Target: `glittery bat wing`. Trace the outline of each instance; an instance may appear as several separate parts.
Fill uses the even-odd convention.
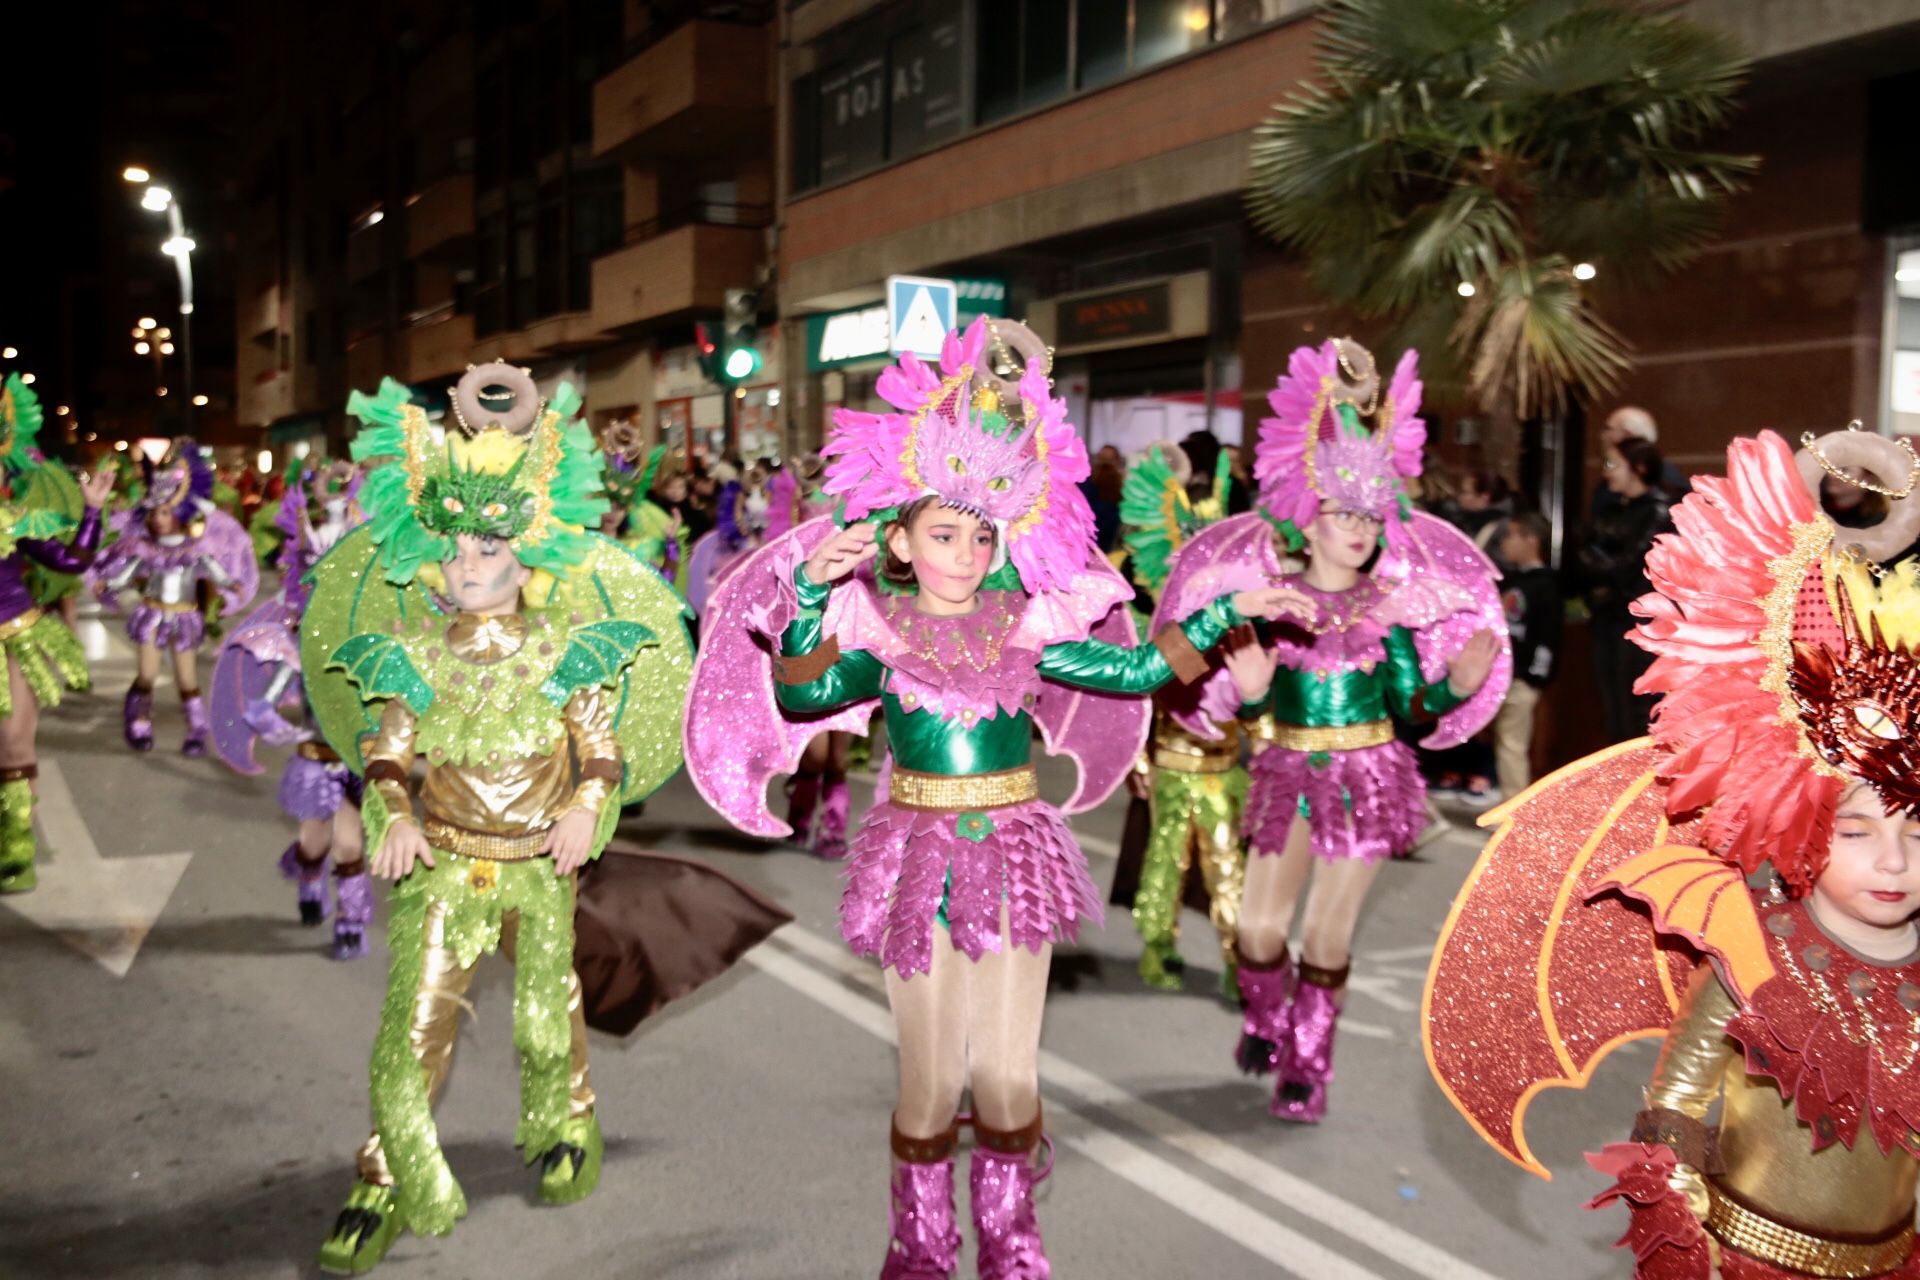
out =
[[[776,775],[793,773],[813,736],[835,729],[865,735],[878,700],[863,700],[824,714],[788,716],[776,703],[773,664],[780,634],[792,612],[792,573],[813,548],[836,531],[833,518],[824,516],[806,522],[749,554],[718,586],[711,600],[686,710],[685,753],[690,775],[706,801],[738,828],[755,835],[778,838],[791,834],[790,826],[771,812],[766,803],[767,784]],[[855,590],[851,583],[836,590]]]
[[[286,664],[299,671],[298,612],[281,596],[276,596],[247,616],[223,641],[216,658],[208,692],[214,754],[226,765],[244,775],[257,775],[264,770],[253,756],[259,732],[244,719],[248,704],[264,698],[278,666]]]
[[[592,533],[593,553],[561,582],[549,606],[575,618],[575,643],[585,630],[597,661],[619,669],[611,704],[614,733],[620,744],[624,767],[621,804],[634,804],[646,798],[678,770],[682,762],[680,723],[693,664],[693,644],[686,625],[687,605],[677,592],[641,558],[614,540]],[[629,644],[634,624],[650,635],[635,651]]]
[[[107,584],[129,559],[140,552],[145,542],[132,510],[119,510],[106,517],[101,546],[92,563],[82,574],[83,585],[111,611],[117,612],[117,603]]]
[[[1490,630],[1500,646],[1487,679],[1473,696],[1443,715],[1421,744],[1431,750],[1462,744],[1490,723],[1504,700],[1512,679],[1512,650],[1494,564],[1470,539],[1444,520],[1415,511],[1397,548],[1390,548],[1374,572],[1377,579],[1394,579],[1402,584],[1388,600],[1387,607],[1402,611],[1392,619],[1413,630],[1425,678],[1432,682],[1446,676],[1449,663],[1480,629]]]
[[[1150,730],[1152,707],[1150,698],[1105,693],[1043,681],[1034,715],[1050,752],[1070,757],[1077,764],[1078,778],[1074,793],[1061,807],[1068,813],[1083,812],[1101,804],[1132,770]],[[1139,643],[1130,608],[1132,589],[1108,561],[1096,557],[1076,582],[1074,593],[1089,599],[1114,601],[1091,627],[1091,638],[1131,649]]]
[[[225,511],[217,508],[206,513],[202,547],[221,567],[232,581],[220,589],[223,616],[232,616],[246,607],[255,598],[259,583],[259,571],[251,537],[245,527]]]
[[[1637,739],[1589,756],[1541,780],[1479,821],[1496,829],[1452,905],[1433,957],[1423,999],[1422,1028],[1427,1061],[1440,1088],[1476,1131],[1504,1156],[1546,1179],[1551,1176],[1528,1147],[1523,1127],[1526,1108],[1541,1090],[1585,1086],[1601,1058],[1624,1041],[1665,1034],[1697,957],[1674,932],[1657,932],[1645,909],[1607,890],[1609,879],[1638,856],[1665,845],[1689,843],[1695,824],[1670,830],[1649,739]]]
[[[716,582],[721,562],[725,556],[724,539],[717,529],[704,535],[694,543],[689,554],[687,570],[687,597],[695,615],[702,618],[706,617],[706,608]]]
[[[1268,586],[1281,571],[1271,526],[1258,514],[1248,513],[1227,518],[1199,532],[1176,553],[1153,617],[1153,632],[1177,623],[1223,594]],[[1159,696],[1164,707],[1191,733],[1214,740],[1222,736],[1214,721],[1232,715],[1240,700],[1217,654],[1209,655],[1211,669],[1208,677],[1188,685],[1166,687]]]
[[[333,662],[339,647],[354,636],[384,634],[416,625],[422,616],[441,614],[431,595],[418,580],[400,587],[385,580],[376,562],[379,549],[372,539],[371,527],[364,524],[342,537],[307,573],[311,590],[300,620],[300,656],[309,704],[326,741],[357,773],[361,768],[360,739],[378,726],[380,707],[365,700],[358,686]]]

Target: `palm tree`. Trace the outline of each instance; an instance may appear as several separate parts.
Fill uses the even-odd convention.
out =
[[[1319,80],[1297,90],[1256,133],[1247,196],[1249,212],[1259,230],[1305,255],[1318,282],[1337,306],[1397,325],[1401,341],[1443,336],[1473,397],[1507,439],[1488,441],[1492,458],[1507,465],[1516,454],[1518,421],[1560,413],[1570,400],[1610,391],[1629,364],[1628,344],[1594,309],[1588,282],[1603,274],[1611,285],[1640,285],[1692,259],[1713,234],[1723,197],[1741,188],[1756,159],[1698,149],[1699,140],[1727,125],[1747,64],[1728,40],[1684,19],[1629,0],[1328,0],[1320,19]]]

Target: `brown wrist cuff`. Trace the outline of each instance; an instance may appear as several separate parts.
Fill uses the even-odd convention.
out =
[[[581,781],[600,780],[616,783],[623,781],[623,769],[619,760],[606,758],[595,758],[584,761],[581,767],[580,775]]]
[[[395,761],[384,759],[378,759],[368,763],[365,770],[365,779],[369,782],[388,781],[398,783],[404,786],[408,780],[407,772]]]
[[[1191,684],[1205,677],[1208,671],[1207,659],[1194,645],[1181,627],[1176,625],[1163,628],[1153,638],[1153,643],[1167,663],[1175,678],[1183,684]]]
[[[1717,1131],[1692,1116],[1673,1108],[1655,1108],[1641,1111],[1637,1114],[1631,1137],[1636,1142],[1668,1146],[1680,1162],[1711,1176],[1724,1172],[1717,1145]]]
[[[828,636],[810,652],[802,655],[776,656],[773,660],[774,679],[780,684],[794,686],[810,684],[822,677],[839,660],[840,652],[836,636]]]
[[[1042,1112],[1038,1111],[1032,1121],[1018,1129],[1006,1130],[996,1129],[983,1124],[976,1119],[973,1123],[976,1145],[1001,1155],[1021,1155],[1032,1151],[1039,1143],[1044,1129]]]

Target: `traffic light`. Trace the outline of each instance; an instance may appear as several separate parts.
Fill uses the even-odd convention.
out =
[[[760,300],[756,292],[749,289],[728,289],[725,295],[722,337],[715,358],[718,376],[714,379],[725,386],[736,387],[746,382],[761,368],[762,359],[755,345]]]

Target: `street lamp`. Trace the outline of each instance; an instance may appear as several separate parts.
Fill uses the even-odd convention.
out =
[[[191,337],[191,318],[194,308],[191,258],[196,243],[186,235],[180,204],[166,187],[151,183],[152,174],[141,166],[128,166],[123,172],[123,178],[130,183],[146,186],[140,203],[145,210],[167,213],[170,236],[161,246],[162,252],[174,259],[180,283],[180,322],[185,399],[184,411],[188,435],[193,433],[193,363]],[[153,328],[150,318],[143,318],[141,328]]]

